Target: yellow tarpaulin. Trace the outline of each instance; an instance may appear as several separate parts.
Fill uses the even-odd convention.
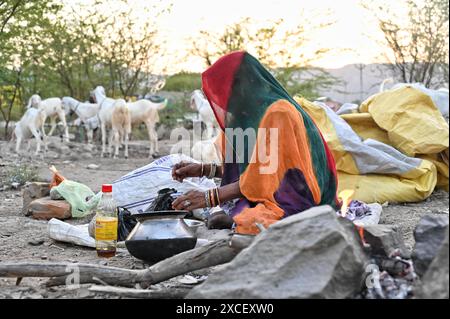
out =
[[[437,186],[448,190],[448,164],[443,159],[441,151],[448,152],[448,125],[429,97],[417,90],[410,88],[405,88],[393,91],[389,91],[373,96],[361,105],[360,113],[338,116],[330,109],[323,105],[313,103],[301,97],[295,97],[315,121],[322,132],[335,158],[339,177],[339,191],[345,189],[355,189],[355,198],[367,202],[416,202],[426,199]]]

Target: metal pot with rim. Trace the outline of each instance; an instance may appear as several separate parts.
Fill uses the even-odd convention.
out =
[[[134,215],[138,223],[129,235],[125,242],[126,247],[130,254],[135,257],[148,263],[155,263],[183,252],[192,249],[196,246],[197,240],[192,229],[187,225],[183,219],[187,215],[188,211],[159,211],[155,212],[150,212]]]

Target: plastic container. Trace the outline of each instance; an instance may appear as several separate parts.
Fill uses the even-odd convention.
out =
[[[96,210],[95,234],[97,255],[103,258],[109,258],[114,257],[116,253],[118,233],[118,221],[117,206],[112,196],[112,185],[104,184],[102,187],[102,198]]]

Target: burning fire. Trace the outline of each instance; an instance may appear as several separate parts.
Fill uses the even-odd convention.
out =
[[[347,215],[347,213],[348,207],[355,192],[354,190],[344,190],[340,192],[338,196],[342,201],[341,214],[341,216],[345,218]]]
[[[354,190],[344,190],[339,193],[338,197],[342,200],[341,215],[344,218],[346,218],[349,205],[355,192]],[[368,245],[365,240],[364,235],[364,229],[362,226],[355,223],[355,226],[357,230],[363,246],[365,247]]]

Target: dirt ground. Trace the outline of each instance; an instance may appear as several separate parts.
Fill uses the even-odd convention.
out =
[[[87,152],[87,145],[71,143],[63,147],[55,137],[50,144],[50,150],[45,159],[28,155],[26,152],[19,157],[6,148],[6,142],[0,142],[0,262],[71,262],[88,263],[122,267],[132,269],[141,269],[146,266],[141,262],[131,257],[125,249],[120,249],[115,257],[107,260],[98,258],[95,250],[53,241],[47,235],[47,222],[34,220],[21,214],[22,200],[20,189],[9,189],[3,190],[8,171],[18,163],[25,163],[36,168],[41,179],[45,180],[50,179],[51,174],[47,167],[54,164],[62,174],[69,179],[84,183],[94,191],[98,191],[103,183],[110,183],[130,171],[147,164],[151,161],[147,156],[146,141],[132,141],[130,147],[130,160],[123,159],[99,158],[99,146],[93,153]],[[447,192],[437,190],[430,198],[423,202],[411,204],[389,204],[383,208],[381,223],[396,225],[402,233],[407,245],[410,249],[414,246],[413,231],[421,217],[428,214],[449,214],[449,197]],[[16,287],[16,280],[0,278],[0,298],[102,298],[106,295],[88,292],[87,286],[75,291],[63,287],[51,288],[44,288],[45,278],[24,278],[20,285]],[[187,287],[179,281],[179,277],[158,286],[164,287]],[[160,141],[160,150],[162,155],[168,154],[171,146],[168,141]],[[67,221],[73,224],[86,224],[93,216],[89,216],[83,219]],[[87,169],[88,164],[97,164],[99,169]],[[193,274],[199,276],[206,273],[200,272]]]

